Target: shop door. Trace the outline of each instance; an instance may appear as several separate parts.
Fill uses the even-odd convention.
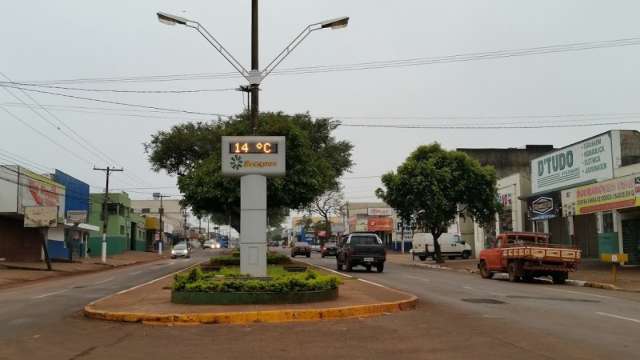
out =
[[[628,220],[622,220],[623,242],[623,252],[629,255],[629,264],[634,265],[640,264],[640,219],[632,219]]]
[[[578,247],[582,252],[582,258],[595,258],[599,257],[598,247],[596,218],[594,214],[574,216],[574,231],[575,241],[574,245]]]
[[[136,250],[137,232],[138,232],[137,223],[132,222],[131,225],[130,246],[130,250],[134,251]]]

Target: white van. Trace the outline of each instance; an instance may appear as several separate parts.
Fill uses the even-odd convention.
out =
[[[438,240],[440,246],[442,256],[446,256],[452,259],[456,257],[460,257],[466,259],[470,257],[472,252],[471,246],[462,240],[459,235],[450,233],[442,233]],[[415,233],[412,240],[412,252],[414,256],[418,256],[423,261],[427,259],[427,257],[433,257],[435,252],[433,242],[433,237],[431,233]]]

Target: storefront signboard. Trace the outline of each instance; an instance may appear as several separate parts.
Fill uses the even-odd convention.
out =
[[[368,231],[375,232],[389,232],[393,231],[393,219],[390,217],[377,216],[375,217],[369,217],[368,222]]]
[[[555,193],[550,193],[533,196],[527,199],[527,203],[529,219],[536,221],[552,219],[558,216],[561,212],[562,206],[561,208],[560,192],[553,192]]]
[[[367,212],[369,216],[393,216],[395,211],[391,208],[368,208]]]
[[[576,188],[576,200],[575,215],[579,215],[632,207],[636,207],[636,183],[640,182],[640,177],[633,175],[580,187]]]
[[[601,181],[611,179],[613,174],[612,142],[610,132],[601,135],[550,153],[532,160],[531,167],[532,193],[547,192],[577,184],[593,181]]]
[[[355,227],[355,231],[358,232],[364,232],[369,231],[368,228],[368,219],[366,215],[358,215],[356,220]]]

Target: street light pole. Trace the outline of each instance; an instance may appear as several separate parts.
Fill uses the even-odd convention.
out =
[[[259,72],[259,31],[258,0],[252,0],[252,11],[251,34],[251,72]],[[256,135],[259,112],[259,83],[252,83],[250,86],[251,101],[250,102],[250,116],[252,135]]]

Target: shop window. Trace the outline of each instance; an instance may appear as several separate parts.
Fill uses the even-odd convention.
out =
[[[111,215],[117,215],[118,209],[118,204],[108,204],[107,206],[108,210],[108,214]]]
[[[613,213],[609,212],[602,214],[602,219],[603,233],[610,233],[614,232]]]

